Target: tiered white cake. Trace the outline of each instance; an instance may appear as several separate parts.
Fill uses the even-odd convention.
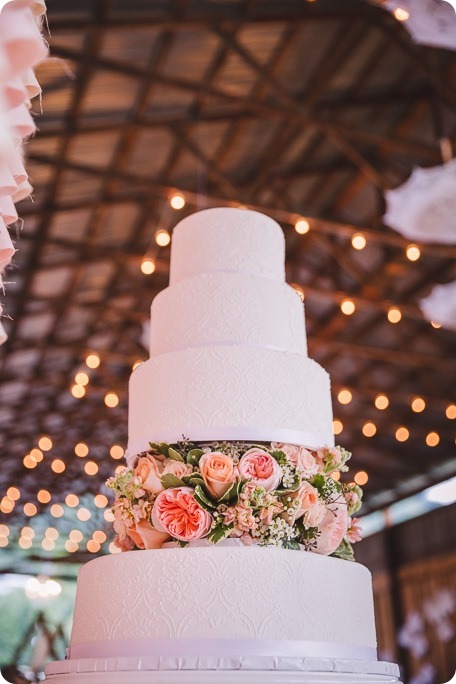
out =
[[[136,682],[166,683],[295,682],[398,682],[395,665],[377,662],[371,579],[366,567],[323,555],[272,547],[246,546],[234,538],[213,546],[202,540],[181,549],[170,543],[161,549],[133,551],[94,560],[80,570],[69,660],[48,665],[47,676],[53,684]],[[236,209],[211,209],[185,218],[174,230],[171,261],[171,285],[152,302],[151,358],[136,370],[131,377],[128,460],[132,464],[139,453],[149,449],[149,441],[175,443],[185,437],[199,443],[211,440],[278,441],[314,448],[333,444],[329,375],[307,356],[303,307],[299,296],[284,281],[284,241],[281,229],[273,220],[254,212]]]

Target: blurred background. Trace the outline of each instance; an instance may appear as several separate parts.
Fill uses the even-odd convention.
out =
[[[456,259],[456,171],[452,162],[456,131],[456,13],[444,0],[375,3],[353,0],[48,0],[43,32],[50,47],[49,57],[35,69],[43,94],[33,100],[32,113],[39,131],[23,145],[33,194],[17,205],[20,221],[9,226],[17,251],[4,275],[3,326],[8,337],[0,351],[0,667],[7,682],[38,678],[46,660],[63,657],[69,636],[78,567],[98,555],[115,552],[106,479],[120,466],[127,438],[128,378],[133,368],[147,358],[147,329],[151,299],[168,284],[170,244],[174,225],[186,215],[209,206],[247,206],[268,214],[283,225],[287,248],[287,279],[305,301],[309,353],[332,374],[335,440],[354,453],[346,479],[364,486],[365,500],[361,513],[365,539],[355,547],[356,558],[373,571],[380,658],[399,662],[408,684],[438,684],[450,680],[456,668],[456,516],[455,397]],[[434,169],[431,174],[415,177],[418,169]]]

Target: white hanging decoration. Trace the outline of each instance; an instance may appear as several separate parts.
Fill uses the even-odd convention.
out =
[[[442,165],[429,168],[416,168],[406,182],[393,190],[385,191],[387,210],[383,218],[384,223],[408,238],[424,242],[431,242],[449,244],[456,244],[456,160],[454,159]]]
[[[433,321],[448,329],[456,330],[456,280],[447,284],[435,286],[429,295],[420,301],[420,307],[424,315],[429,321]]]
[[[381,4],[386,9],[393,13],[402,23],[416,43],[430,46],[456,50],[456,14],[455,10],[456,0],[449,1],[445,0],[387,0]]]

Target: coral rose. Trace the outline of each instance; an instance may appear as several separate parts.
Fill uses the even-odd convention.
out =
[[[169,534],[159,531],[150,525],[149,521],[143,520],[139,522],[134,523],[132,527],[127,529],[127,534],[134,543],[139,549],[154,549],[161,548],[162,544],[169,538]]]
[[[294,505],[292,512],[288,511],[287,514],[287,518],[292,525],[300,518],[317,507],[321,510],[318,490],[305,480],[298,489],[294,492],[287,493],[287,498],[292,498]],[[307,526],[316,526],[308,524],[308,520],[306,520]],[[295,503],[299,501],[299,505]],[[324,512],[326,508],[323,506]]]
[[[303,478],[309,478],[318,473],[319,469],[319,463],[312,453],[304,447],[295,445],[279,443],[273,443],[272,446],[281,451],[286,455],[296,468],[300,470]]]
[[[277,489],[282,478],[282,472],[280,466],[272,456],[262,449],[254,447],[246,452],[239,461],[239,471],[243,479],[247,479],[269,491]]]
[[[168,488],[158,495],[152,510],[152,521],[155,528],[170,535],[174,538],[186,542],[196,540],[205,537],[210,530],[212,522],[212,516],[198,504],[194,496],[193,489],[189,487]]]
[[[165,459],[164,464],[162,475],[168,474],[172,474],[179,478],[181,478],[192,473],[192,467],[183,462],[172,459]]]
[[[238,469],[234,466],[233,459],[229,456],[219,452],[211,452],[203,454],[199,462],[199,467],[205,483],[210,493],[218,500],[226,493],[238,476]]]
[[[133,471],[134,475],[140,478],[143,489],[153,494],[157,493],[163,490],[163,487],[161,483],[162,465],[157,462],[155,458],[148,456],[144,457],[140,457]]]

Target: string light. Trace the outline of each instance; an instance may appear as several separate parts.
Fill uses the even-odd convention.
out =
[[[98,368],[101,362],[101,359],[98,353],[94,352],[93,352],[89,354],[88,354],[85,360],[86,365],[90,368],[94,369]]]
[[[2,548],[7,546],[9,542],[8,537],[1,535],[0,536],[0,547],[2,547]]]
[[[50,509],[50,512],[53,517],[59,518],[63,516],[64,515],[64,511],[63,507],[59,504],[53,504]]]
[[[116,444],[111,447],[110,451],[110,455],[113,459],[117,460],[121,459],[124,455],[124,449],[119,445]]]
[[[421,397],[415,397],[412,401],[411,406],[412,410],[416,413],[421,413],[426,408],[426,404],[425,400]]]
[[[411,244],[407,246],[406,251],[406,255],[409,260],[413,262],[417,261],[420,257],[421,256],[421,252],[419,248],[416,244]]]
[[[51,468],[56,474],[60,474],[64,472],[66,468],[66,466],[64,462],[60,459],[56,459],[51,463]]]
[[[68,494],[65,499],[65,503],[68,507],[73,508],[79,505],[79,497],[74,494]]]
[[[341,475],[340,471],[333,471],[331,474],[332,478],[336,481],[339,481],[341,477]]]
[[[32,517],[36,515],[37,513],[37,507],[32,503],[26,503],[23,508],[23,510],[24,514],[28,517]]]
[[[387,317],[390,323],[395,324],[399,322],[402,318],[402,314],[399,308],[395,307],[391,307],[388,311],[387,313]]]
[[[11,513],[14,509],[15,505],[15,502],[8,497],[4,496],[1,501],[0,504],[0,511],[3,513],[7,514]]]
[[[396,19],[401,22],[406,21],[409,19],[409,13],[406,9],[399,7],[395,9],[393,13]]]
[[[440,437],[438,433],[434,432],[429,432],[426,437],[426,444],[431,447],[434,447],[438,445],[440,441]]]
[[[33,543],[31,539],[27,538],[21,537],[18,541],[19,546],[23,549],[25,550],[30,548],[31,547]]]
[[[119,399],[118,395],[114,392],[109,392],[105,395],[104,400],[104,402],[107,407],[112,408],[116,407],[119,403]]]
[[[456,419],[456,405],[454,404],[449,404],[446,408],[445,414],[448,419],[452,420]]]
[[[297,219],[294,225],[295,230],[298,234],[302,235],[308,233],[310,229],[310,225],[309,221],[303,218],[298,218],[300,219]]]
[[[149,257],[144,257],[141,263],[141,269],[142,273],[146,275],[150,275],[154,273],[156,269],[156,267],[155,263],[153,259]]]
[[[83,398],[86,392],[85,388],[81,385],[77,384],[74,384],[71,389],[71,393],[75,398],[79,399]]]
[[[115,542],[111,542],[108,548],[110,553],[113,554],[119,553],[122,551],[113,543]]]
[[[109,503],[108,499],[105,495],[101,494],[97,494],[94,498],[94,503],[97,508],[105,508],[108,504]]]
[[[386,395],[382,394],[379,394],[375,399],[374,403],[376,408],[380,410],[385,410],[389,405],[389,400]]]
[[[96,475],[99,469],[98,464],[93,461],[89,461],[85,463],[84,468],[86,474],[90,476]]]
[[[13,499],[11,500],[16,501],[21,497],[20,492],[18,488],[14,487],[9,487],[6,494],[8,498]]]
[[[77,512],[77,517],[81,522],[85,522],[89,520],[91,518],[91,514],[89,510],[85,508],[80,508]]]
[[[45,504],[49,503],[50,499],[52,498],[50,493],[46,490],[42,489],[37,494],[37,499],[40,503]]]
[[[75,382],[77,385],[86,386],[89,382],[90,379],[88,374],[85,372],[81,371],[76,374],[75,378]]]
[[[39,439],[38,443],[39,449],[42,451],[48,451],[52,449],[53,445],[52,439],[47,436],[43,436]]]
[[[369,477],[367,473],[364,471],[360,471],[355,474],[354,479],[355,483],[361,486],[365,485],[368,481]]]
[[[43,452],[39,449],[37,448],[33,448],[30,452],[30,456],[35,459],[36,463],[40,463],[43,459],[44,457]]]
[[[132,371],[136,370],[143,362],[142,360],[136,360],[132,366]]]
[[[92,539],[87,542],[87,550],[91,553],[96,553],[100,551],[101,547],[100,543],[93,539]]]
[[[340,420],[336,419],[334,420],[333,421],[333,431],[334,435],[338,435],[339,434],[343,431],[344,427],[342,422]]]
[[[46,529],[45,533],[45,537],[55,541],[59,538],[59,534],[58,530],[52,527],[50,527]]]
[[[28,454],[24,457],[23,462],[23,464],[26,468],[31,469],[35,468],[37,466],[37,462],[36,459],[29,454]]]
[[[408,440],[410,434],[409,430],[405,427],[401,426],[396,430],[395,435],[396,440],[400,442],[404,442]]]
[[[77,543],[69,539],[65,543],[65,550],[70,553],[73,553],[77,551],[79,547]]]
[[[300,297],[303,302],[305,301],[305,293],[304,288],[300,285],[296,283],[291,283],[290,285],[296,292]]]
[[[0,535],[5,537],[9,536],[10,532],[10,530],[8,526],[4,524],[0,524]]]
[[[343,389],[341,390],[340,390],[337,396],[339,403],[344,404],[349,404],[352,400],[352,393],[347,389]]]
[[[355,312],[356,308],[355,303],[350,299],[345,299],[341,302],[340,306],[341,310],[344,314],[348,316],[353,314]]]
[[[82,541],[83,539],[83,535],[81,531],[79,530],[71,530],[69,534],[69,539],[74,542],[78,543]]]
[[[53,540],[46,537],[42,540],[41,545],[43,549],[47,551],[51,551],[55,549],[55,543]]]
[[[435,321],[431,321],[431,326],[435,329],[439,329],[443,326],[441,324]]]
[[[118,465],[115,470],[115,474],[117,475],[121,473],[125,470],[126,470],[126,466],[122,465]]]
[[[161,247],[165,247],[168,246],[171,240],[171,237],[167,230],[162,229],[162,230],[157,231],[155,235],[155,240],[157,244]]]
[[[351,239],[351,243],[354,249],[359,250],[360,250],[364,249],[367,243],[365,236],[361,233],[357,233],[353,235]]]
[[[184,195],[180,193],[173,193],[170,198],[169,201],[172,208],[176,210],[179,210],[185,207],[186,201]]]
[[[104,532],[100,530],[96,530],[93,534],[93,539],[100,544],[102,544],[106,541],[107,537],[105,533]]]
[[[21,536],[25,538],[32,539],[35,537],[35,531],[30,527],[26,526],[22,528],[21,532]]]
[[[74,451],[77,456],[81,458],[82,458],[86,457],[89,453],[89,448],[86,443],[82,442],[80,442],[75,445]]]
[[[104,519],[108,522],[114,522],[115,518],[114,515],[110,509],[108,509],[104,511],[103,515]]]
[[[375,424],[371,422],[365,422],[362,428],[362,431],[363,435],[369,438],[373,437],[376,433],[377,432],[377,428]]]

